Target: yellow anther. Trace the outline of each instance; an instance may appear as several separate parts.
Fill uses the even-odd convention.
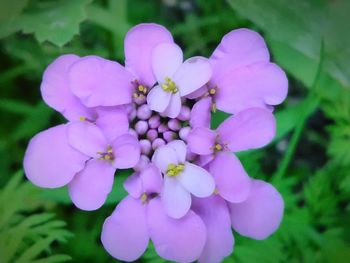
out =
[[[186,167],[182,164],[177,165],[171,164],[169,164],[167,170],[166,174],[169,176],[176,176],[180,174],[185,168]]]
[[[219,192],[218,188],[215,188],[214,190],[214,194],[218,195],[219,193]]]
[[[143,91],[142,91],[145,95],[147,92],[147,87],[144,87]]]
[[[82,116],[80,116],[79,119],[81,121],[85,121],[86,119],[86,117]]]
[[[134,93],[133,96],[134,98],[138,98],[139,95],[136,93]]]
[[[209,94],[214,95],[216,93],[216,89],[212,88],[209,90]]]
[[[162,89],[167,92],[176,93],[178,92],[178,88],[176,86],[175,82],[173,81],[168,77],[165,78],[165,83],[161,85]]]
[[[139,91],[142,92],[144,91],[145,87],[143,85],[139,85],[138,88]]]
[[[104,160],[110,161],[109,160],[111,159],[110,154],[109,156],[108,154],[104,156]]]
[[[223,147],[219,144],[216,144],[215,146],[215,150],[220,151],[221,151]]]
[[[145,193],[143,193],[140,198],[142,202],[142,203],[146,203],[146,202],[148,198],[147,194]]]

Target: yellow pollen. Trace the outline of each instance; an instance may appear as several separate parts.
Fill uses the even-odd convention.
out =
[[[80,116],[79,119],[81,121],[85,121],[86,119],[86,117],[82,116]]]
[[[217,194],[215,195],[219,194],[219,192],[218,188],[215,188],[214,190],[214,194]]]
[[[144,193],[140,196],[142,197],[140,198],[143,204],[146,203],[148,197],[146,193]]]
[[[184,164],[175,165],[173,164],[169,164],[167,169],[166,173],[168,176],[173,177],[178,176],[185,168]]]
[[[216,144],[215,146],[215,150],[219,151],[222,150],[222,146],[220,144]]]
[[[136,93],[134,93],[133,96],[134,98],[138,98],[139,95]]]
[[[110,155],[105,155],[104,158],[104,160],[108,160],[107,161],[111,159]]]
[[[142,92],[144,91],[145,87],[143,85],[139,85],[138,88],[139,91]]]
[[[161,85],[162,89],[167,92],[176,93],[178,92],[178,89],[174,81],[173,81],[168,77],[165,78],[165,83]]]
[[[209,94],[214,95],[216,92],[217,91],[213,88],[212,87],[209,91]]]

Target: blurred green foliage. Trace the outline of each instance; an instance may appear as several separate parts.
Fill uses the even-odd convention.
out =
[[[64,122],[63,118],[45,105],[40,98],[40,83],[43,70],[56,57],[65,53],[74,53],[80,55],[94,54],[123,62],[123,39],[128,29],[137,23],[146,22],[160,23],[169,28],[176,40],[183,48],[187,57],[195,54],[209,56],[224,34],[235,28],[248,27],[263,34],[271,51],[273,60],[284,68],[289,76],[290,86],[289,96],[285,103],[276,109],[278,128],[276,139],[267,147],[261,150],[240,153],[239,157],[252,177],[265,179],[275,185],[282,194],[286,203],[285,216],[280,229],[271,237],[263,241],[250,240],[235,234],[236,242],[234,254],[224,261],[245,263],[258,262],[348,262],[350,257],[350,78],[350,35],[348,30],[349,22],[350,2],[346,0],[310,0],[306,1],[268,0],[230,0],[226,1],[190,0],[100,0],[59,0],[1,0],[0,5],[0,122],[0,262],[61,262],[69,260],[76,262],[113,262],[112,258],[103,250],[99,240],[102,223],[125,194],[121,186],[127,172],[118,175],[113,192],[104,208],[91,213],[79,211],[72,206],[65,188],[54,190],[42,190],[30,185],[18,171],[21,167],[24,151],[29,140],[34,134],[55,124]],[[151,245],[140,261],[145,262],[162,262]],[[212,125],[217,126],[227,115],[217,111]]]

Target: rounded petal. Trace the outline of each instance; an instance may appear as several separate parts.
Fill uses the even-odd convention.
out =
[[[96,125],[101,129],[105,136],[108,141],[110,142],[117,138],[118,137],[128,132],[129,128],[129,122],[127,113],[125,109],[123,108],[99,108],[97,109],[98,117],[96,120]]]
[[[182,51],[180,47],[174,43],[163,43],[158,45],[153,49],[152,56],[152,66],[153,72],[159,84],[164,83],[166,78],[172,78],[182,63],[183,61],[183,55]]]
[[[203,263],[216,263],[222,262],[224,258],[230,255],[233,251],[234,241],[234,237],[232,233],[231,227],[231,223],[230,214],[226,203],[223,199],[216,195],[212,195],[211,197],[205,198],[193,198],[193,202],[192,209],[195,213],[199,215],[205,224],[207,231],[207,237],[206,242],[198,262]]]
[[[216,185],[219,195],[229,202],[238,203],[243,201],[247,199],[249,195],[251,188],[251,180],[242,165],[238,158],[233,154],[226,152],[221,152],[216,155],[214,160],[209,164],[209,170],[215,180]]]
[[[42,82],[40,87],[42,96],[44,101],[51,107],[59,112],[67,119],[71,121],[79,120],[79,117],[84,116],[84,117],[93,118],[93,110],[88,108],[83,105],[77,97],[73,95],[73,94],[69,88],[68,81],[68,69],[72,64],[80,59],[78,56],[71,54],[67,54],[59,57],[49,65],[46,69],[44,73]]]
[[[217,108],[223,111],[228,112],[233,114],[248,108],[257,107],[268,109],[272,105],[277,105],[283,102],[287,95],[288,89],[288,80],[284,71],[275,64],[271,63],[258,63],[253,65],[230,71],[217,80],[217,85],[218,87],[216,96],[215,96]]]
[[[177,91],[177,93],[171,95],[170,101],[166,109],[161,113],[164,115],[170,118],[177,118],[180,113],[182,104],[180,95]]]
[[[101,240],[104,247],[110,255],[119,260],[131,262],[137,260],[145,251],[149,242],[146,217],[146,207],[139,201],[127,195],[118,205],[113,213],[105,221],[102,229]]]
[[[237,152],[246,150],[259,148],[265,146],[272,140],[275,135],[276,129],[276,123],[275,119],[273,115],[270,111],[258,108],[252,108],[242,111],[235,115],[228,118],[218,127],[217,132],[220,137],[221,143],[226,145],[233,152]]]
[[[187,151],[187,147],[185,143],[181,140],[175,140],[168,143],[167,146],[173,148],[176,153],[178,161],[178,163],[184,163],[186,160]]]
[[[137,77],[140,83],[151,87],[155,84],[156,80],[152,70],[152,51],[158,44],[165,43],[173,43],[173,38],[170,32],[164,27],[160,25],[152,23],[144,23],[133,27],[128,32],[125,38],[124,44],[125,52],[125,67]]]
[[[209,81],[212,75],[212,70],[209,62],[206,58],[197,56],[199,57],[193,57],[186,60],[179,68],[176,72],[174,76],[173,80],[176,84],[182,97],[187,95],[201,88],[205,84]]]
[[[261,35],[251,30],[244,28],[241,29],[233,30],[227,34],[222,38],[221,43],[217,47],[211,56],[210,61],[213,68],[213,81],[214,81],[228,70],[235,69],[244,66],[250,65],[257,62],[268,62],[270,58],[268,50],[265,42]]]
[[[39,133],[33,137],[30,141],[24,156],[23,166],[27,178],[34,184],[40,187],[51,188],[55,188],[63,186],[69,183],[75,175],[75,174],[83,169],[86,161],[89,157],[76,150],[69,145],[67,135],[67,125],[59,125]]]
[[[163,183],[162,175],[161,175],[160,171],[155,165],[151,164],[139,174],[142,182],[142,186],[143,192],[151,194],[152,193],[160,193],[162,189]]]
[[[154,244],[156,252],[163,258],[170,261],[181,262],[191,262],[197,260],[203,249],[206,238],[206,231],[205,226],[200,217],[190,210],[185,216],[180,219],[174,219],[167,216],[161,203],[157,197],[156,199],[151,200],[147,208],[147,219],[149,230],[149,234]]]
[[[193,129],[192,129],[188,136],[188,139],[187,139],[189,150],[194,153],[201,155],[205,155],[212,154],[213,152],[213,148],[212,148],[215,144],[216,137],[216,133],[213,131],[207,128],[202,127],[198,127]]]
[[[134,78],[131,73],[118,63],[95,56],[88,56],[81,59],[72,65],[69,72],[69,83],[73,94],[80,98],[83,104],[89,107],[104,106],[114,106],[131,103],[133,89],[132,82]]]
[[[280,224],[283,216],[284,207],[284,203],[282,198],[278,191],[270,184],[260,180],[253,180],[250,196],[244,202],[235,204],[229,203],[231,214],[231,220],[233,228],[240,234],[254,239],[261,240],[266,238],[276,231]]]
[[[210,128],[211,114],[212,100],[210,97],[206,97],[202,99],[195,103],[191,111],[190,122],[190,124],[192,128],[201,127]]]
[[[67,129],[68,133],[68,140],[70,145],[77,150],[91,157],[97,158],[100,156],[97,152],[103,152],[107,150],[107,141],[102,132],[96,125],[87,121],[78,121],[69,124]]]
[[[167,171],[169,163],[170,164],[178,165],[178,159],[176,151],[172,148],[167,146],[168,145],[165,145],[158,148],[157,148],[152,157],[152,162],[164,173]]]
[[[91,159],[93,160],[88,161],[84,169],[77,174],[72,181],[68,185],[69,194],[73,203],[80,209],[90,211],[95,210],[101,207],[105,202],[109,193],[111,192],[113,184],[114,178],[115,168],[111,166],[108,162],[99,160],[95,160]]]
[[[133,135],[127,134],[123,134],[125,135],[120,136],[115,140],[111,143],[112,148],[114,157],[113,165],[115,168],[122,169],[132,168],[133,167],[139,162],[141,153],[141,149],[138,140]]]
[[[140,174],[137,172],[136,172],[131,175],[127,177],[123,184],[124,189],[128,192],[129,195],[136,199],[140,198],[143,192],[142,179],[141,181]]]
[[[168,215],[173,218],[180,218],[187,214],[190,208],[191,204],[191,196],[189,192],[182,185],[176,178],[168,177],[170,176],[164,176],[164,184],[161,195],[161,199],[165,210]]]
[[[188,162],[186,162],[184,171],[178,176],[178,179],[181,183],[185,189],[197,197],[207,197],[211,195],[214,191],[215,187],[215,182],[211,174],[201,167]]]
[[[164,91],[159,85],[151,89],[148,95],[147,96],[147,103],[150,109],[157,112],[161,112],[165,111],[170,103],[171,98],[171,94],[172,93]]]

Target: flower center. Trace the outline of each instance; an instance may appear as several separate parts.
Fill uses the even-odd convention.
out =
[[[224,148],[221,144],[217,143],[215,145],[211,147],[211,151],[212,149],[215,153],[223,150]]]
[[[99,160],[112,161],[114,160],[114,157],[112,148],[109,145],[106,152],[96,152],[102,157],[98,158]]]
[[[164,91],[173,93],[173,94],[178,92],[178,89],[174,81],[173,81],[168,77],[165,78],[165,84],[164,82],[161,86]]]
[[[169,164],[167,169],[166,174],[171,177],[173,177],[177,176],[185,169],[185,165],[183,164],[179,164],[177,165],[173,164]]]

